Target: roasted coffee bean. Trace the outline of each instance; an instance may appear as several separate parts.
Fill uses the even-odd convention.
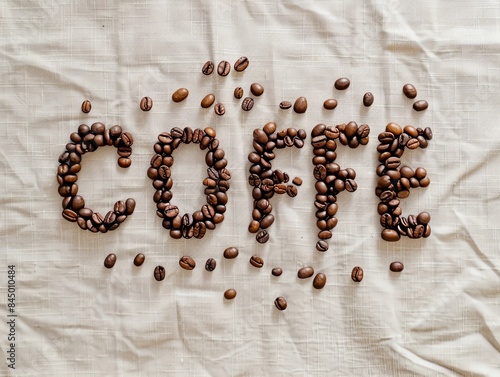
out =
[[[62,213],[63,218],[71,222],[76,222],[78,217],[77,213],[74,211],[70,209],[64,209]]]
[[[307,99],[304,97],[300,97],[298,98],[297,98],[294,104],[294,111],[297,113],[302,114],[300,113],[305,113],[307,109]]]
[[[264,262],[262,258],[258,256],[255,255],[251,257],[249,261],[251,265],[257,268],[262,268],[264,264]]]
[[[296,187],[291,185],[287,185],[286,190],[286,192],[289,197],[293,197],[297,196],[298,192],[297,188]]]
[[[413,99],[417,96],[417,91],[415,87],[411,84],[405,84],[403,87],[403,91],[404,95],[408,98]]]
[[[163,266],[156,266],[154,270],[154,277],[157,281],[161,281],[165,279],[165,274],[166,276],[165,269]]]
[[[262,243],[266,243],[269,239],[269,235],[267,231],[265,230],[261,230],[261,231],[257,233],[256,238],[257,242]]]
[[[285,310],[287,307],[287,302],[284,298],[280,296],[275,299],[274,303],[277,309],[281,311]]]
[[[416,225],[413,231],[413,238],[420,238],[424,235],[425,229],[423,225]]]
[[[388,242],[395,242],[399,240],[400,239],[400,235],[398,232],[398,231],[391,229],[384,229],[381,235],[382,239]]]
[[[323,273],[319,273],[314,277],[313,282],[313,287],[316,289],[322,289],[326,284],[327,279],[325,274]]]
[[[241,107],[244,111],[249,111],[253,108],[254,104],[254,100],[250,97],[246,97],[243,101]]]
[[[283,272],[281,267],[276,267],[272,269],[272,275],[277,277],[281,276]]]
[[[205,75],[209,75],[213,72],[214,68],[214,64],[212,61],[208,61],[203,65],[202,69],[202,73]]]
[[[238,72],[242,72],[243,71],[248,67],[249,63],[249,61],[247,57],[243,56],[236,61],[234,65],[234,69]]]
[[[131,198],[128,198],[125,203],[126,209],[126,213],[127,215],[131,215],[134,212],[136,204],[135,200]]]
[[[355,282],[360,282],[362,281],[364,276],[364,272],[362,268],[358,266],[355,266],[352,271],[351,275],[351,279]]]
[[[433,136],[432,129],[430,127],[426,127],[424,130],[424,136],[427,140],[431,140]]]
[[[280,109],[286,110],[292,107],[292,103],[288,101],[281,101],[279,105]]]
[[[429,213],[425,212],[421,212],[417,217],[417,223],[423,225],[427,225],[430,221],[431,217]]]
[[[224,258],[229,259],[233,259],[237,257],[239,253],[238,249],[235,247],[229,247],[225,249],[223,253]]]
[[[243,97],[244,91],[242,87],[237,87],[234,89],[234,93],[233,93],[235,98],[237,99],[241,99]]]
[[[297,274],[298,278],[303,279],[309,278],[313,276],[314,272],[314,270],[311,266],[307,266],[305,267],[301,267],[303,268],[299,269]]]
[[[211,107],[215,100],[215,96],[212,94],[207,94],[202,100],[200,104],[202,108],[207,108]]]
[[[301,186],[303,181],[302,180],[300,177],[294,177],[292,181],[292,183],[298,186]]]
[[[393,272],[399,272],[403,271],[404,267],[403,263],[398,261],[395,261],[390,264],[390,270]]]
[[[225,108],[223,104],[221,103],[216,103],[214,107],[214,110],[215,114],[221,116],[225,114]]]
[[[427,109],[428,107],[428,102],[424,100],[418,100],[420,101],[416,101],[413,105],[413,109],[416,111],[422,111]]]
[[[316,249],[321,252],[323,252],[327,251],[329,247],[327,242],[323,240],[319,240],[316,245]]]
[[[145,258],[144,254],[140,253],[136,255],[133,262],[135,266],[140,266],[144,263],[145,259]]]
[[[91,102],[88,100],[84,100],[81,106],[81,111],[84,113],[89,113],[91,110]]]
[[[223,61],[220,62],[217,68],[217,73],[221,76],[227,76],[229,73],[231,69],[231,66],[229,62],[223,60]]]
[[[257,83],[252,83],[250,87],[250,89],[251,93],[255,96],[259,96],[263,94],[264,92],[264,88],[261,84]]]
[[[364,94],[363,99],[363,104],[365,107],[369,107],[373,104],[374,100],[374,97],[372,93],[370,92],[368,92]]]
[[[345,184],[345,190],[347,190],[349,192],[353,192],[357,190],[357,184],[354,180],[350,179],[346,179]]]
[[[409,149],[415,149],[420,147],[420,143],[419,143],[418,139],[414,138],[410,138],[406,144],[406,147]]]
[[[237,294],[236,290],[232,289],[229,289],[224,292],[224,298],[228,300],[231,300],[235,298]]]
[[[105,226],[109,228],[115,223],[116,219],[116,214],[112,211],[108,211],[105,217],[104,218],[103,222],[105,225]]]
[[[336,108],[338,104],[336,99],[328,99],[324,101],[323,106],[326,110],[332,110]]]
[[[104,262],[104,266],[109,269],[113,267],[115,265],[117,258],[115,254],[111,253],[105,258]]]
[[[212,258],[208,258],[205,265],[205,269],[210,272],[215,270],[216,266],[216,260]]]
[[[340,78],[336,80],[334,86],[337,90],[343,90],[347,89],[350,85],[350,80],[346,78]]]
[[[140,102],[140,107],[142,111],[149,111],[152,109],[153,103],[152,99],[149,97],[143,97]]]
[[[179,264],[183,269],[188,270],[192,270],[195,268],[196,264],[196,263],[191,257],[187,256],[180,257]]]

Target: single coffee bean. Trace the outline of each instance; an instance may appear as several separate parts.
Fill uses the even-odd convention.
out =
[[[358,266],[355,266],[352,271],[351,276],[351,277],[354,282],[360,282],[362,281],[364,276],[364,272],[362,268]]]
[[[214,68],[214,64],[212,61],[208,61],[203,65],[202,69],[202,73],[205,75],[209,75],[213,72]]]
[[[188,97],[189,93],[188,89],[184,88],[178,88],[172,95],[172,100],[177,103],[182,101],[186,98]]]
[[[225,249],[223,253],[224,258],[229,259],[233,259],[237,257],[239,253],[239,250],[235,247],[229,247]]]
[[[233,93],[235,98],[237,99],[241,99],[243,97],[244,91],[242,87],[237,87],[234,89],[234,93]]]
[[[403,91],[404,95],[408,98],[413,99],[417,96],[417,91],[415,87],[411,84],[405,84],[403,87]]]
[[[117,258],[115,254],[111,253],[105,258],[104,262],[104,266],[109,269],[113,267],[115,265]]]
[[[249,61],[247,57],[243,56],[236,61],[234,65],[234,69],[238,72],[242,72],[243,71],[248,67],[249,63]]]
[[[292,183],[298,186],[301,186],[303,181],[302,180],[300,177],[294,177],[292,181]]]
[[[424,136],[427,140],[431,140],[433,136],[432,129],[430,127],[426,127],[424,130]]]
[[[161,281],[165,279],[165,275],[166,275],[164,267],[159,265],[160,266],[156,266],[154,270],[154,277],[157,281]]]
[[[78,217],[77,213],[74,211],[70,209],[64,209],[62,213],[63,218],[67,220],[68,221],[73,222],[77,221]]]
[[[280,296],[275,299],[274,303],[277,309],[281,311],[285,310],[287,307],[287,302],[284,298]]]
[[[251,257],[249,261],[251,265],[257,268],[262,268],[264,264],[264,260],[260,257],[255,255]]]
[[[332,110],[336,108],[338,104],[337,100],[333,99],[328,99],[324,101],[323,105],[324,109],[328,110]]]
[[[418,100],[420,101],[416,101],[413,105],[413,109],[416,111],[422,111],[427,109],[428,107],[428,102],[424,100]]]
[[[150,111],[153,105],[153,102],[151,98],[149,97],[143,97],[140,102],[140,107],[142,111]],[[111,134],[111,131],[110,132]]]
[[[318,273],[314,278],[313,283],[313,287],[316,289],[321,289],[325,286],[327,279],[325,274],[323,273]]]
[[[229,289],[224,292],[224,298],[228,300],[231,300],[235,298],[237,294],[236,290],[232,289]]]
[[[347,89],[350,85],[350,80],[346,78],[340,78],[336,80],[334,85],[337,90],[343,90]]]
[[[313,276],[314,272],[314,270],[312,267],[308,266],[304,267],[301,267],[303,268],[299,269],[297,274],[298,278],[303,279],[309,278]]]
[[[398,232],[398,231],[391,229],[384,229],[381,235],[382,239],[388,242],[395,242],[399,240],[400,239],[400,235]]]
[[[282,275],[282,272],[283,274],[282,268],[278,267],[276,267],[272,269],[272,275],[277,277]]]
[[[327,251],[329,247],[327,242],[323,240],[319,240],[316,245],[316,249],[321,252],[323,252]]]
[[[241,107],[244,111],[249,111],[253,108],[254,104],[254,100],[250,97],[246,97],[243,101]]]
[[[216,105],[215,103],[214,110],[215,114],[221,116],[225,114],[225,108],[223,104],[221,103],[217,103]]]
[[[431,217],[429,213],[425,212],[422,212],[417,216],[417,220],[418,224],[425,225],[427,225],[430,221]]]
[[[373,104],[374,100],[374,97],[372,93],[370,92],[368,92],[364,94],[363,99],[363,104],[365,107],[369,107]]]
[[[230,63],[224,60],[220,62],[217,69],[217,73],[221,76],[227,76],[229,73],[231,69],[231,67]]]
[[[294,111],[299,114],[304,113],[306,112],[308,104],[307,103],[307,99],[304,97],[300,97],[298,98],[297,98],[294,104]]]
[[[125,203],[126,211],[126,215],[130,215],[134,212],[136,204],[135,200],[131,198],[128,198]]]
[[[390,270],[393,272],[399,272],[403,271],[404,267],[403,263],[398,261],[395,261],[390,264]]]
[[[136,255],[133,262],[135,266],[140,266],[144,263],[145,259],[145,258],[144,254],[140,253]]]
[[[264,88],[261,84],[257,83],[252,83],[250,87],[250,90],[253,95],[258,96],[262,95],[264,92]]]
[[[281,109],[285,110],[290,108],[292,107],[292,103],[288,101],[281,101],[279,105],[280,109]]]
[[[81,111],[84,113],[89,113],[91,110],[91,102],[88,100],[84,100],[81,106]]]
[[[208,258],[205,265],[205,269],[210,272],[214,270],[215,270],[216,266],[216,260],[212,258]]]
[[[296,187],[291,185],[287,185],[286,190],[286,192],[289,197],[293,197],[297,196],[298,192],[297,188]]]
[[[179,264],[183,269],[188,270],[192,270],[195,268],[196,264],[196,263],[191,257],[187,256],[180,257]]]
[[[420,147],[420,143],[417,138],[410,138],[406,144],[406,147],[409,149],[416,149]]]

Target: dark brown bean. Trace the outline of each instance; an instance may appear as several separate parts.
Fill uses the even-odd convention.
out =
[[[249,61],[247,57],[243,56],[236,61],[234,65],[234,69],[238,72],[242,72],[243,71],[248,67],[249,63]]]
[[[400,239],[400,235],[399,234],[396,230],[390,229],[385,229],[382,231],[381,238],[388,242],[395,242],[399,240]]]
[[[292,103],[288,101],[281,101],[279,105],[280,109],[286,110],[291,108],[292,107]]]
[[[276,267],[272,269],[272,275],[277,277],[281,276],[283,272],[281,267]]]
[[[360,282],[362,281],[364,276],[364,272],[362,268],[358,266],[355,266],[352,271],[351,275],[351,279],[355,282]]]
[[[257,268],[262,268],[264,264],[264,260],[260,257],[255,255],[251,257],[249,261],[251,265]]]
[[[192,270],[195,268],[196,264],[196,262],[189,256],[184,256],[180,258],[179,263],[179,264],[183,269],[188,270]]]
[[[149,111],[152,109],[153,103],[152,99],[149,97],[143,97],[140,102],[140,107],[142,111]],[[110,133],[112,132],[111,130]]]
[[[250,89],[251,93],[255,96],[259,96],[263,94],[264,92],[264,88],[261,84],[257,83],[252,83],[250,87]]]
[[[249,111],[253,108],[254,104],[254,100],[250,97],[246,97],[243,101],[241,107],[244,111]]]
[[[237,294],[236,290],[232,289],[229,289],[224,292],[224,298],[228,300],[231,300],[235,298]]]
[[[145,258],[144,254],[140,253],[136,255],[133,262],[135,266],[140,266],[144,263],[145,259]]]
[[[225,108],[223,104],[221,103],[216,103],[214,107],[214,111],[216,115],[221,116],[225,114]]]
[[[81,111],[84,113],[89,113],[91,110],[91,102],[88,100],[84,100],[81,106]]]
[[[184,88],[178,88],[172,95],[172,100],[177,103],[182,101],[188,97],[189,93],[188,89]]]
[[[325,274],[323,273],[318,273],[315,277],[313,281],[313,287],[316,289],[322,289],[326,284],[327,279]]]
[[[398,261],[395,261],[390,264],[390,270],[393,272],[399,272],[403,271],[404,267],[403,263]]]
[[[205,265],[205,269],[210,272],[215,270],[216,266],[216,260],[212,258],[208,258]]]
[[[115,265],[117,258],[115,254],[111,253],[105,258],[104,262],[104,266],[109,269],[113,267]]]
[[[229,73],[231,69],[231,67],[230,63],[224,60],[220,62],[217,69],[217,73],[221,76],[227,76]]]
[[[281,311],[285,310],[287,307],[287,302],[284,298],[280,296],[275,299],[274,303],[277,309]]]
[[[327,242],[323,240],[319,240],[316,245],[316,249],[321,252],[323,252],[327,251],[329,247]]]
[[[350,80],[347,78],[340,78],[336,80],[334,85],[337,90],[343,90],[347,89],[350,85]]]
[[[416,111],[422,111],[427,109],[428,107],[428,102],[424,100],[418,100],[420,101],[416,101],[413,105],[413,109]]]
[[[243,97],[244,91],[242,87],[237,87],[234,89],[234,93],[233,93],[235,98],[237,99],[241,99]]]
[[[239,252],[238,248],[234,247],[229,247],[225,249],[223,253],[224,258],[229,259],[233,259],[237,257],[239,253]]]
[[[207,61],[203,66],[201,72],[205,75],[209,75],[213,72],[214,68],[214,63],[211,61]]]
[[[326,110],[332,110],[336,108],[338,104],[336,99],[328,99],[324,101],[323,106]]]
[[[159,265],[160,266],[156,266],[154,270],[154,277],[157,281],[161,281],[165,279],[166,272],[164,267]]]
[[[308,266],[304,267],[301,267],[303,268],[299,269],[297,274],[298,278],[303,279],[309,278],[313,276],[314,272],[314,270],[312,267]]]
[[[294,177],[292,181],[292,183],[298,186],[301,186],[303,182],[301,178],[299,177]]]
[[[404,95],[408,98],[413,99],[417,96],[417,91],[415,87],[411,84],[405,84],[403,87],[403,91]]]
[[[299,114],[304,113],[306,112],[308,104],[307,101],[308,100],[304,97],[298,97],[294,104],[294,111]]]
[[[370,92],[368,92],[364,94],[363,99],[363,104],[365,107],[369,107],[373,104],[374,100],[374,97],[372,93]]]

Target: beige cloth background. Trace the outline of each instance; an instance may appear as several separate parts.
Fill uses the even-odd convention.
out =
[[[496,1],[267,1],[136,1],[4,0],[0,8],[0,224],[1,375],[38,376],[500,376],[500,259],[499,255],[500,165],[500,4]],[[280,128],[293,127],[311,130],[317,123],[338,124],[352,120],[372,126],[371,143],[356,150],[339,147],[339,165],[356,169],[359,191],[339,195],[339,222],[326,254],[315,251],[314,186],[309,139],[303,150],[280,150],[273,166],[304,179],[297,198],[273,197],[275,219],[269,243],[260,246],[247,231],[252,205],[247,179],[252,130],[274,120]],[[187,126],[215,128],[228,159],[232,176],[226,220],[202,240],[172,240],[156,218],[151,181],[145,176],[156,137],[161,131]],[[432,216],[432,237],[389,244],[381,240],[374,196],[377,136],[389,121],[433,128],[435,136],[427,149],[404,153],[406,164],[426,167],[432,183],[427,189],[414,190],[402,206],[405,214],[428,210]],[[108,147],[85,156],[78,183],[89,208],[106,213],[116,200],[132,197],[137,201],[136,212],[115,232],[93,235],[62,219],[56,179],[57,158],[80,123],[120,124],[135,137],[133,164],[127,171],[116,167],[116,149]],[[193,146],[184,146],[175,153],[173,200],[184,212],[197,210],[204,202],[201,183],[206,169],[201,151]],[[7,267],[16,264],[16,371],[7,369]],[[243,54],[252,61],[245,73],[206,77],[199,71],[206,60],[235,62]],[[266,88],[251,112],[243,112],[231,93],[240,85],[248,94],[250,83],[258,81]],[[296,271],[307,264],[329,276],[325,289],[313,290],[311,280],[298,281]],[[416,113],[400,90],[409,81],[430,104],[428,111]],[[226,105],[227,114],[221,118],[199,107],[200,100],[211,91]],[[280,101],[294,99],[306,95],[310,109],[303,115],[277,109]],[[177,105],[169,99],[174,90],[184,85],[191,91],[186,101]],[[199,265],[189,273],[176,264],[181,255],[191,255]],[[365,279],[359,284],[352,283],[349,272],[356,264],[365,268]],[[345,93],[334,90],[333,81],[344,75],[353,82]],[[239,246],[240,256],[234,261],[223,260],[222,251],[229,246]],[[149,114],[139,110],[139,98],[149,95],[155,102]],[[159,283],[153,279],[153,269],[158,263],[166,267],[167,279]],[[247,263],[253,253],[265,258],[265,267],[259,271]],[[375,105],[365,110],[360,100],[366,90],[375,94]],[[387,269],[392,260],[404,261],[406,269],[398,276]],[[112,251],[119,257],[113,270],[103,268],[103,259]],[[340,106],[331,112],[321,109],[324,99],[336,97]],[[282,313],[272,303],[279,294],[287,298],[289,308]],[[218,268],[210,274],[202,267],[209,256],[218,260]],[[224,301],[222,293],[232,286],[239,292],[234,302]],[[138,269],[131,263],[138,251],[146,254],[146,263]],[[82,100],[92,100],[91,114],[80,113]],[[271,277],[270,270],[279,265],[286,271],[280,278]]]

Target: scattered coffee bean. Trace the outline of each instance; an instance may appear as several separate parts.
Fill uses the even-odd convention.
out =
[[[172,95],[172,100],[177,103],[182,101],[186,98],[188,97],[189,93],[188,89],[184,88],[178,88]]]
[[[277,309],[281,311],[285,310],[287,307],[287,302],[284,298],[280,296],[275,299],[274,303]]]
[[[238,249],[235,247],[229,247],[225,249],[223,254],[224,258],[229,259],[233,259],[237,257],[239,253]]]
[[[244,91],[242,87],[236,87],[234,90],[234,97],[237,99],[241,99],[243,97]]]
[[[122,168],[127,168],[131,166],[132,160],[128,158],[124,157],[120,157],[118,160],[118,165]]]
[[[258,232],[256,236],[256,240],[260,243],[266,243],[269,239],[269,235],[267,231],[266,230],[262,230]],[[258,225],[260,226],[259,223]]]
[[[307,103],[307,99],[304,97],[298,97],[294,104],[294,111],[299,114],[304,113],[306,112],[308,104]]]
[[[272,269],[272,275],[277,277],[281,276],[283,272],[281,267],[276,267]]]
[[[343,90],[347,89],[350,85],[350,80],[346,78],[340,78],[336,80],[334,85],[337,90]]]
[[[431,217],[429,213],[425,212],[421,212],[417,217],[417,220],[418,224],[425,225],[427,225],[430,221]]]
[[[111,253],[105,258],[104,262],[104,266],[109,269],[110,269],[115,265],[117,258],[115,254]]]
[[[135,266],[140,266],[144,263],[145,259],[145,258],[144,254],[140,253],[136,255],[133,262]]]
[[[314,270],[312,267],[308,266],[307,267],[303,267],[300,269],[299,269],[297,274],[298,278],[303,279],[309,278],[313,276],[314,272]]]
[[[264,92],[264,88],[261,84],[257,83],[252,83],[250,89],[251,93],[255,96],[259,96],[263,94]]]
[[[372,93],[370,92],[368,92],[364,94],[363,99],[363,104],[365,107],[369,107],[373,104],[374,100],[374,97]]]
[[[360,282],[362,281],[364,276],[364,272],[362,268],[358,266],[357,266],[353,268],[351,275],[352,280],[355,282]]]
[[[89,113],[91,110],[91,102],[88,100],[84,100],[81,106],[81,111],[84,113]]]
[[[337,104],[337,100],[333,99],[328,99],[324,101],[323,106],[326,110],[332,110],[336,108],[338,103]]]
[[[420,101],[416,101],[413,105],[413,109],[416,111],[422,111],[427,109],[428,107],[428,102],[424,100],[418,100]]]
[[[221,116],[225,114],[225,108],[223,104],[221,103],[216,103],[214,106],[214,110],[215,114]]]
[[[154,277],[157,281],[161,281],[165,279],[165,268],[162,266],[156,266],[154,270]]]
[[[191,257],[187,256],[180,257],[179,264],[183,269],[188,270],[192,270],[195,268],[196,264],[196,263]]]
[[[152,99],[149,97],[143,97],[140,102],[140,107],[142,111],[149,111],[152,109],[153,103]]]
[[[249,63],[249,61],[247,57],[243,56],[236,61],[234,65],[234,69],[238,72],[242,72],[243,71],[248,67]]]
[[[207,108],[211,107],[215,100],[215,96],[212,94],[207,94],[202,100],[200,105],[201,105],[202,108]]]
[[[254,100],[250,97],[246,97],[243,101],[241,107],[244,111],[249,111],[253,108],[254,104]]]
[[[393,272],[399,272],[403,271],[404,267],[403,263],[398,261],[395,261],[390,264],[390,270]]]
[[[208,61],[203,65],[202,69],[202,73],[205,75],[209,75],[213,72],[214,68],[214,64],[212,61]]]
[[[205,269],[210,272],[215,270],[216,266],[216,260],[212,258],[208,258],[205,265]]]
[[[321,252],[323,252],[327,251],[329,247],[327,242],[323,240],[319,240],[316,245],[316,249]]]
[[[288,101],[282,101],[279,105],[280,109],[284,109],[284,110],[288,109],[292,107],[292,103]]]
[[[292,181],[292,183],[298,186],[301,186],[303,181],[302,180],[300,177],[294,177]]]
[[[221,76],[227,76],[229,73],[231,69],[231,66],[229,62],[223,60],[223,61],[220,62],[217,69],[217,73]]]
[[[228,300],[231,300],[235,298],[237,294],[236,290],[232,289],[229,289],[224,292],[224,298]]]
[[[321,289],[325,286],[327,279],[325,274],[323,273],[318,273],[314,278],[313,283],[313,287],[316,289]]]
[[[258,256],[255,255],[251,257],[249,261],[251,265],[257,268],[262,268],[264,264],[264,262],[262,258]]]
[[[411,84],[405,84],[403,87],[403,91],[404,95],[408,98],[413,99],[417,96],[417,91],[415,87]]]

